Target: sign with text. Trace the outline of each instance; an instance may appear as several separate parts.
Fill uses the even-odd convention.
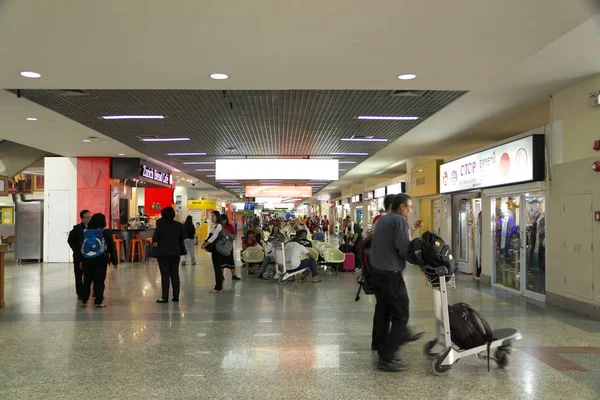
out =
[[[196,200],[192,199],[187,201],[187,205],[188,209],[216,209],[217,205],[215,200]]]
[[[313,194],[311,186],[294,186],[272,185],[273,186],[265,185],[261,185],[257,186],[246,186],[245,191],[246,197],[259,197],[282,198],[292,198],[296,197],[305,198],[310,198]]]
[[[532,135],[479,152],[441,165],[439,177],[440,181],[440,192],[445,193],[506,185],[518,183],[544,180],[544,135]]]
[[[386,187],[382,187],[374,190],[374,197],[377,198],[381,198],[386,196]]]
[[[150,181],[166,185],[171,185],[172,180],[171,179],[171,174],[166,172],[160,171],[155,168],[142,164],[140,164],[140,176]]]
[[[387,194],[395,194],[406,193],[406,187],[405,182],[400,182],[387,186]]]

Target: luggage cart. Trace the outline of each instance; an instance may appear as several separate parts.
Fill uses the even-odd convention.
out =
[[[280,285],[282,285],[286,283],[288,279],[297,275],[301,275],[300,276],[301,281],[305,281],[308,275],[309,268],[292,272],[287,272],[287,269],[285,255],[285,245],[281,243],[281,246],[275,249],[275,273],[271,279],[277,280]]]
[[[447,292],[447,288],[456,288],[456,279],[454,274],[447,275],[448,270],[444,267],[433,268],[425,267],[427,271],[435,271],[435,273],[426,272],[428,286],[433,290],[434,298],[434,305],[436,316],[436,327],[437,337],[424,345],[424,353],[431,359],[431,371],[436,375],[443,375],[447,372],[462,358],[474,355],[481,359],[487,360],[492,359],[496,361],[498,367],[503,368],[508,365],[508,354],[514,351],[513,345],[516,340],[523,339],[521,334],[516,328],[508,328],[493,330],[493,340],[489,345],[489,349],[496,349],[494,357],[488,357],[488,344],[465,350],[459,348],[452,342],[451,337]]]

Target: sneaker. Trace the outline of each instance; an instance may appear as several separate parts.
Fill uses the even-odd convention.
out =
[[[237,275],[233,275],[232,278],[232,280],[240,280],[242,279],[237,276]]]
[[[380,358],[378,362],[377,367],[379,370],[390,372],[398,372],[405,371],[407,368],[405,364],[400,359],[388,360],[381,358]]]
[[[263,277],[263,273],[260,273],[257,278],[260,279],[264,278]]]

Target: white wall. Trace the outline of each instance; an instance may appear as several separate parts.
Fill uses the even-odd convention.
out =
[[[43,250],[44,262],[48,262],[47,258],[49,238],[52,234],[51,229],[48,225],[48,194],[50,190],[70,190],[70,203],[69,207],[70,225],[74,225],[79,223],[77,205],[77,159],[64,157],[46,157],[44,167],[45,179],[44,202],[44,229]],[[65,240],[65,246],[68,246]]]

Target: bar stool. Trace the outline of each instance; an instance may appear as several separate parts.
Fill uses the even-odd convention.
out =
[[[137,255],[139,260],[143,260],[144,258],[144,250],[142,242],[141,235],[140,234],[136,234],[130,242],[130,262],[132,262],[133,264],[137,251]]]
[[[149,246],[152,246],[153,240],[152,238],[147,238],[144,240],[145,244],[145,250],[148,250]],[[150,252],[148,251],[145,252],[145,258],[144,256],[145,261],[149,261],[150,256]]]
[[[123,248],[123,253],[125,256],[125,260],[126,258],[126,251],[125,247],[124,240],[120,238],[117,234],[113,234],[113,240],[115,244],[116,249],[119,262],[121,261],[121,248]]]

